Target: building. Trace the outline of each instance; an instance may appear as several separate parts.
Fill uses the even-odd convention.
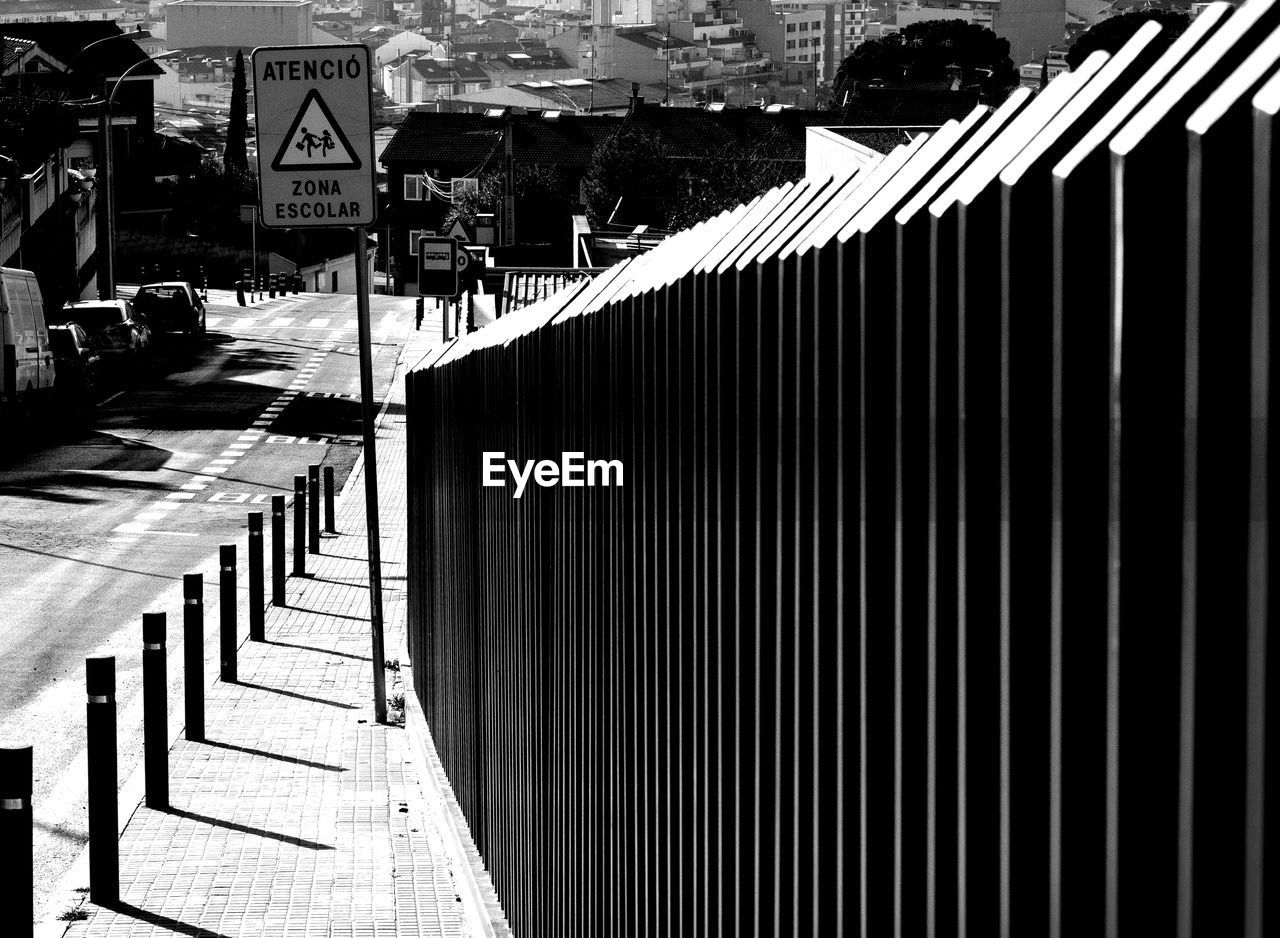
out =
[[[97,244],[104,242],[105,216],[97,211],[98,189],[104,178],[97,121],[60,107],[60,97],[89,98],[97,87],[97,75],[105,75],[109,84],[130,69],[140,80],[121,83],[115,102],[112,128],[118,209],[128,205],[133,194],[149,181],[154,113],[151,80],[161,72],[114,23],[99,21],[6,24],[0,39],[0,91],[31,97],[34,109],[20,120],[7,113],[0,125],[0,265],[32,269],[40,281],[46,302],[59,306],[66,300],[96,297],[98,290]]]
[[[90,22],[116,22],[132,18],[131,14],[119,0],[0,0],[0,25],[11,23]]]
[[[468,59],[436,59],[429,56],[411,54],[389,62],[381,68],[383,92],[397,104],[429,103],[450,98],[454,95],[479,91],[489,86],[489,76],[477,63]]]
[[[994,32],[1010,42],[1010,54],[1015,66],[1031,62],[1039,62],[1055,47],[1064,47],[1066,30],[1066,0],[1001,0],[994,19]]]
[[[172,0],[164,9],[169,48],[182,49],[206,47],[251,49],[259,46],[276,45],[305,45],[313,43],[312,0]]]
[[[897,4],[890,20],[882,22],[880,32],[882,37],[902,30],[916,23],[940,20],[958,20],[994,30],[995,15],[999,5],[999,0],[914,0],[910,2]]]

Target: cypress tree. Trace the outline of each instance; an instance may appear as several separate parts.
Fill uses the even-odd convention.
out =
[[[244,172],[248,170],[246,145],[247,127],[247,84],[243,54],[239,49],[236,54],[230,109],[230,120],[227,131],[227,139],[224,152],[224,166],[227,171]]]

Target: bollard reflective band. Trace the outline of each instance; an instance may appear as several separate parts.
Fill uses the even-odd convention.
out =
[[[0,800],[0,810],[24,810],[27,806],[27,798],[4,798]]]
[[[88,704],[114,703],[114,694],[109,694],[107,695],[87,695]]]
[[[263,537],[263,532],[255,530],[248,532],[248,537]]]
[[[272,512],[272,516],[275,517],[284,517],[286,513],[282,512]]]
[[[197,598],[188,598],[184,600],[186,605],[198,605],[201,603],[201,599]]]
[[[160,643],[143,643],[143,650],[164,650],[164,643],[162,642]]]
[[[233,572],[236,568],[233,566],[221,566],[221,570],[225,572]]]

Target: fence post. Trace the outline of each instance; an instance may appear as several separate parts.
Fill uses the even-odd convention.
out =
[[[263,513],[258,511],[248,513],[249,591],[250,595],[249,618],[249,638],[255,641],[265,641],[264,629],[265,623],[263,524]]]
[[[115,660],[113,656],[86,658],[88,807],[90,900],[101,907],[118,902],[119,885],[117,726],[115,695]]]
[[[166,647],[167,618],[164,612],[144,613],[142,624],[143,650],[142,654],[143,682],[145,803],[148,808],[163,810],[169,806],[168,791],[167,734],[167,660]]]
[[[203,593],[203,574],[184,574],[184,628],[183,641],[184,663],[185,735],[189,741],[203,741],[205,737],[204,702],[204,655],[203,648],[204,626]]]
[[[23,938],[30,938],[33,934],[34,908],[33,899],[33,819],[32,798],[33,776],[33,747],[0,748],[0,851],[6,859],[10,873],[0,879],[0,906],[16,925],[14,934]]]
[[[293,576],[306,576],[306,565],[305,561],[306,545],[305,517],[306,505],[306,477],[302,475],[294,475],[294,513]]]
[[[325,531],[332,534],[336,532],[335,499],[335,472],[333,466],[327,465],[323,467],[324,489],[325,519]]]
[[[237,680],[236,603],[235,591],[236,571],[236,548],[234,544],[220,545],[220,675],[222,682],[233,683]]]
[[[285,495],[273,495],[271,500],[272,510],[272,604],[278,607],[285,605],[285,566],[286,562]]]
[[[308,468],[308,528],[309,554],[319,554],[320,524],[320,501],[319,464],[310,464]]]

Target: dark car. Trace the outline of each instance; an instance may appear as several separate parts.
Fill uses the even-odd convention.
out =
[[[50,324],[77,323],[88,333],[100,355],[106,360],[125,362],[137,361],[150,350],[151,332],[145,318],[136,314],[129,300],[100,300],[68,303],[56,314],[49,317]]]
[[[48,328],[49,343],[55,359],[55,391],[68,402],[83,403],[91,399],[98,386],[101,360],[93,341],[83,327],[72,322],[64,325],[55,325]]]
[[[197,292],[189,282],[163,282],[147,284],[140,287],[134,297],[133,301],[138,311],[148,316],[157,329],[168,331],[181,331],[187,334],[204,334],[206,314],[203,304]]]

